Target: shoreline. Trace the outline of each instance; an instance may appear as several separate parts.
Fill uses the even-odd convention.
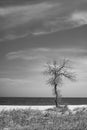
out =
[[[37,110],[46,111],[44,110],[49,109],[55,107],[55,105],[43,105],[45,106],[39,105],[41,106],[37,105],[32,106],[34,105],[26,105],[28,106],[23,105],[19,106],[20,105],[0,105],[0,111],[4,110],[8,110],[9,112],[9,110],[18,109],[30,109]],[[82,107],[87,108],[87,105],[68,105],[68,108],[72,111],[77,108],[84,108]]]

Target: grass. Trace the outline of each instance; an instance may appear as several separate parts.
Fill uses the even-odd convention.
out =
[[[53,108],[55,109],[51,109],[45,110],[47,111],[43,113],[42,111],[38,110],[25,109],[23,110],[21,109],[17,110],[13,109],[15,110],[10,110],[8,111],[4,110],[0,112],[0,130],[87,130],[87,112],[85,111],[81,111],[81,112],[79,111],[74,114],[72,114],[69,110],[64,108],[65,109],[58,108],[60,109]]]

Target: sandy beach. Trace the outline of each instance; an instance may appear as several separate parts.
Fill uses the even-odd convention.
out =
[[[39,110],[43,110],[43,111],[47,109],[55,107],[54,105],[50,105],[49,107],[49,105],[43,106],[35,106],[37,105],[31,106],[32,105],[26,106],[22,106],[8,105],[0,105],[0,111],[4,110],[8,110],[19,109],[30,109]],[[68,108],[72,111],[76,108],[84,108],[82,107],[87,108],[87,105],[68,105]]]

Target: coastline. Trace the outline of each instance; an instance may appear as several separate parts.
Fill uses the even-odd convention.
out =
[[[31,105],[26,105],[28,106],[20,105],[22,106],[16,105],[0,105],[0,111],[4,110],[8,110],[9,112],[9,110],[18,109],[31,109],[45,111],[43,110],[49,109],[55,107],[55,105],[49,105],[43,106],[39,105],[41,106],[37,105],[36,106],[34,105],[35,106]],[[77,108],[87,108],[87,105],[68,105],[68,108],[72,111]]]

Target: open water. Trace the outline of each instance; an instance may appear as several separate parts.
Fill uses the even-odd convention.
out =
[[[44,98],[40,97],[42,98],[38,97],[40,98],[34,98],[36,97],[32,98],[28,97],[30,98],[26,97],[0,97],[0,105],[55,105],[55,99],[53,98]],[[65,98],[63,97],[61,101],[61,104],[64,104],[65,103],[69,105],[87,105],[87,98]]]

